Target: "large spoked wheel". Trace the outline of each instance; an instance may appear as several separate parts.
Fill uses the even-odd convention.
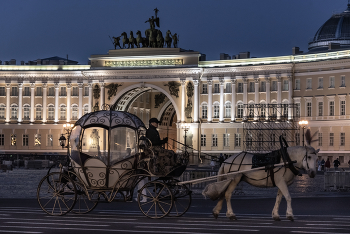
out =
[[[79,184],[76,184],[77,192],[77,200],[75,205],[73,209],[72,210],[73,213],[80,214],[85,214],[90,212],[97,206],[99,198],[99,193],[94,191],[88,191],[89,195],[89,197],[87,195],[84,186]]]
[[[72,210],[76,202],[77,198],[77,190],[75,184],[67,174],[57,172],[53,172],[45,176],[40,182],[37,191],[37,199],[39,204],[43,211],[51,215],[57,216],[66,214]]]
[[[173,205],[172,209],[168,215],[168,216],[172,216],[179,217],[186,213],[190,207],[191,206],[192,198],[192,191],[189,190],[187,186],[183,184],[184,185],[176,185],[171,187],[171,190],[173,194]]]
[[[144,215],[150,218],[162,218],[167,215],[168,215],[172,208],[173,204],[173,196],[171,191],[166,184],[159,181],[151,181],[143,186],[141,190],[139,190],[138,197],[138,203],[140,209]]]

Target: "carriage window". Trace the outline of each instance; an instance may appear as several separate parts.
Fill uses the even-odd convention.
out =
[[[110,154],[111,165],[115,164],[115,163],[131,156],[135,154],[137,150],[136,149],[136,143],[137,141],[135,131],[129,128],[124,127],[121,127],[117,128],[111,129]]]

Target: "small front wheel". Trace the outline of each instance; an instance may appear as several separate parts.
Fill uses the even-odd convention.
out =
[[[168,215],[172,208],[173,204],[173,196],[171,191],[166,184],[159,181],[151,181],[143,186],[139,191],[138,196],[138,203],[140,209],[144,215],[150,218],[162,218],[167,215]]]
[[[40,182],[37,189],[37,199],[39,204],[43,211],[51,215],[57,216],[64,215],[71,211],[76,203],[77,197],[77,190],[75,184],[68,175],[63,173],[58,172],[54,172],[45,176]]]

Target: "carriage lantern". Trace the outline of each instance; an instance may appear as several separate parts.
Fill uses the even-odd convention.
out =
[[[71,124],[67,123],[68,124],[64,124],[63,126],[65,133],[66,135],[67,133],[68,139],[72,131],[72,129],[74,125],[75,124]],[[66,138],[63,133],[62,135],[61,133],[61,137],[59,139],[60,146],[63,148],[67,148],[69,146],[65,146],[66,144]]]

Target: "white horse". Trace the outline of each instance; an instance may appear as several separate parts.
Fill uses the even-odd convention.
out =
[[[232,220],[236,220],[236,216],[233,212],[231,205],[231,197],[234,190],[239,182],[244,181],[256,187],[274,187],[271,177],[265,170],[254,171],[236,174],[228,177],[232,180],[226,190],[224,195],[227,205],[227,211],[226,216]],[[279,221],[280,217],[278,212],[280,203],[283,195],[287,202],[286,218],[292,221],[294,220],[293,212],[291,204],[291,197],[287,187],[294,182],[295,175],[290,169],[283,166],[278,166],[273,169],[274,173],[274,182],[278,189],[275,205],[272,212],[272,218],[277,221]],[[300,146],[288,147],[287,151],[290,157],[291,161],[297,161],[294,164],[295,168],[306,170],[310,178],[316,177],[316,164],[317,154],[319,151],[308,145],[309,146]],[[247,153],[241,153],[232,156],[225,161],[220,168],[218,174],[225,174],[230,172],[247,170],[252,168],[252,160],[253,154]],[[224,198],[222,197],[214,208],[213,213],[214,217],[217,218],[222,208]],[[218,180],[224,180],[224,178]]]

